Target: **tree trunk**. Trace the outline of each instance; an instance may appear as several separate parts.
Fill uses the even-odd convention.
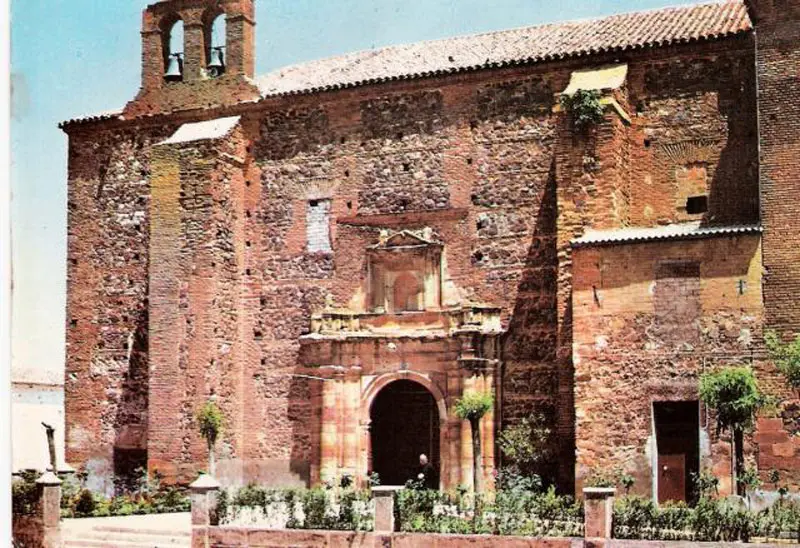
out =
[[[215,477],[215,464],[214,446],[213,442],[209,441],[208,443],[209,461],[209,470],[208,472],[210,476]]]
[[[745,496],[745,488],[740,479],[742,477],[744,470],[744,447],[743,430],[734,428],[732,435],[732,448],[734,455],[734,471],[733,480],[734,492],[741,496]]]
[[[482,477],[481,454],[480,423],[480,419],[471,419],[470,422],[472,438],[473,458],[473,482],[476,495],[482,491]]]

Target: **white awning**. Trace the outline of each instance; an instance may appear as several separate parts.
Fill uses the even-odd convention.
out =
[[[173,135],[164,141],[157,144],[161,145],[177,144],[202,140],[210,140],[222,138],[228,135],[240,121],[240,116],[221,118],[200,122],[188,123],[181,125]]]
[[[569,84],[562,94],[567,95],[571,95],[580,90],[595,90],[599,91],[616,89],[622,86],[625,82],[627,76],[628,68],[627,64],[621,64],[602,67],[597,69],[580,70],[572,72]]]

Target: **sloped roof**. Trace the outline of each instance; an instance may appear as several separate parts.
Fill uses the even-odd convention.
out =
[[[630,50],[720,38],[751,30],[752,26],[743,0],[726,0],[717,2],[614,15],[605,18],[550,24],[369,50],[285,67],[257,78],[256,82],[263,96],[314,92],[389,81],[552,60],[609,52]]]
[[[760,233],[763,229],[758,225],[747,225],[719,226],[715,227],[703,226],[698,221],[688,223],[642,228],[631,227],[612,230],[587,230],[585,234],[571,242],[573,247],[581,247],[668,240],[675,240],[696,239],[719,236]]]
[[[596,19],[556,23],[368,50],[284,67],[254,78],[262,97],[312,93],[397,80],[408,80],[417,78],[570,58],[723,38],[752,30],[752,24],[743,0],[720,0],[715,2],[628,13]],[[63,128],[74,123],[96,122],[122,118],[120,110],[70,119],[58,125]]]

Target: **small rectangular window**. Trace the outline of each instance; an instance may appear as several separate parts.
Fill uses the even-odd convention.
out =
[[[332,251],[330,235],[330,218],[331,200],[312,200],[308,202],[306,223],[307,247],[307,252],[324,252],[328,253]]]
[[[699,196],[694,196],[687,198],[686,207],[686,212],[693,215],[698,214],[704,213],[708,211],[708,197],[704,195]]]

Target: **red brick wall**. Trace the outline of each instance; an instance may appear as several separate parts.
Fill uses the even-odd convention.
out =
[[[215,397],[225,416],[223,437],[217,442],[220,461],[236,461],[241,457],[243,400],[242,381],[245,353],[242,324],[251,307],[243,302],[243,288],[248,273],[243,267],[244,233],[244,141],[239,129],[233,135],[223,140],[160,146],[154,153],[152,181],[152,205],[150,283],[150,366],[153,373],[150,384],[149,409],[148,468],[162,472],[168,480],[192,481],[199,469],[206,469],[206,448],[198,434],[194,417],[208,398]]]
[[[800,71],[800,3],[795,0],[775,1],[774,11],[770,6],[771,2],[753,2],[761,9],[757,27],[757,60],[759,104],[760,150],[760,181],[762,189],[762,219],[764,230],[765,302],[767,324],[783,333],[800,333],[800,311],[796,305],[797,296],[800,291],[800,249],[788,235],[796,233],[799,227],[796,203],[800,188],[800,103],[800,87],[797,82]]]
[[[578,484],[594,473],[620,470],[636,477],[634,491],[643,495],[651,494],[652,459],[654,455],[652,402],[698,399],[698,375],[714,367],[739,363],[754,364],[761,371],[761,253],[759,236],[742,236],[693,241],[652,243],[575,249],[573,277],[575,392]],[[704,411],[701,423],[701,462],[723,480],[719,492],[729,492],[730,460],[729,446],[717,438],[712,418]]]
[[[800,3],[796,0],[759,0],[749,2],[756,21],[756,61],[758,84],[758,118],[760,138],[760,181],[762,196],[761,213],[764,230],[764,311],[766,327],[777,331],[788,339],[800,333],[800,313],[797,306],[797,297],[800,290],[800,252],[793,236],[798,231],[797,198],[800,192],[800,105]],[[772,468],[781,472],[782,482],[800,489],[800,445],[797,441],[799,403],[796,392],[790,390],[783,376],[776,374],[771,389],[784,398],[777,417],[760,419],[755,439],[759,444],[758,466],[764,475]]]

